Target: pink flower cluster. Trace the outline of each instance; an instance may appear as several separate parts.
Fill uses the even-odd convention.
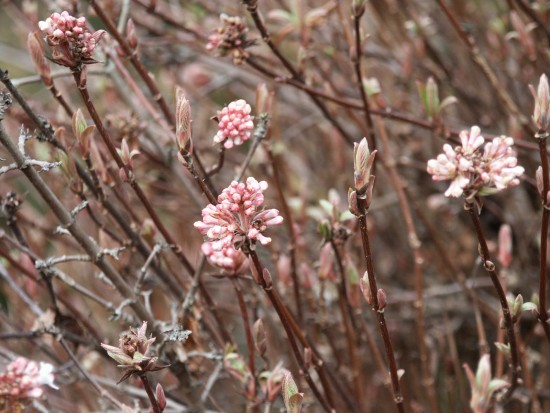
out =
[[[90,33],[87,27],[85,17],[76,18],[70,15],[66,10],[61,13],[54,13],[44,21],[39,21],[39,28],[45,34],[48,45],[53,48],[52,59],[57,63],[65,66],[74,67],[81,63],[93,63],[92,54],[101,37],[105,34],[105,30],[99,30],[94,33]]]
[[[17,399],[34,398],[38,398],[42,396],[44,392],[41,386],[48,385],[53,388],[59,388],[54,384],[53,365],[41,362],[40,364],[22,357],[20,357],[8,364],[5,372],[0,375],[0,398]]]
[[[245,62],[249,55],[245,49],[255,43],[247,39],[248,28],[242,19],[237,16],[229,16],[225,14],[220,14],[220,20],[222,25],[213,33],[208,36],[209,43],[205,46],[208,51],[216,51],[220,56],[232,55],[234,64],[241,64]]]
[[[470,131],[462,131],[459,135],[462,145],[453,148],[448,143],[443,146],[444,153],[439,155],[436,159],[428,160],[427,170],[432,176],[433,180],[438,181],[450,180],[451,184],[445,193],[446,197],[459,197],[463,195],[469,196],[473,194],[486,195],[496,192],[519,183],[518,177],[524,173],[524,168],[517,165],[517,159],[512,147],[514,142],[512,138],[503,136],[495,138],[485,145],[483,152],[479,149],[485,141],[481,134],[479,127],[473,126]]]
[[[283,220],[277,209],[258,210],[264,202],[263,192],[268,186],[265,181],[258,182],[254,177],[248,177],[245,183],[232,182],[229,187],[225,188],[219,196],[217,205],[210,204],[202,210],[202,221],[197,221],[194,225],[205,237],[207,242],[201,248],[213,264],[230,271],[238,270],[244,261],[244,254],[237,250],[235,245],[248,241],[252,247],[257,242],[263,245],[269,244],[272,239],[263,235],[268,226],[281,224]]]
[[[231,103],[218,112],[218,131],[214,138],[214,143],[223,143],[226,149],[241,145],[250,138],[251,133],[254,127],[253,118],[250,114],[251,112],[251,107],[245,100],[241,99]]]

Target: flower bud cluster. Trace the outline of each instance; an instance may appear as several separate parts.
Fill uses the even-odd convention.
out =
[[[96,61],[92,58],[92,54],[102,36],[106,33],[103,29],[91,34],[86,24],[86,18],[82,17],[76,18],[70,15],[66,10],[61,13],[54,13],[44,21],[39,21],[39,27],[45,36],[46,42],[53,49],[52,60],[61,65],[69,67],[76,67],[82,63],[95,63]]]
[[[232,182],[229,187],[225,188],[219,196],[217,205],[210,204],[202,210],[202,221],[198,221],[193,225],[206,237],[206,242],[201,248],[213,264],[228,270],[237,270],[244,260],[244,256],[237,249],[244,243],[248,244],[252,249],[257,242],[263,245],[269,244],[272,239],[263,235],[268,226],[281,224],[283,220],[277,209],[259,210],[264,201],[263,191],[269,187],[265,181],[258,182],[254,177],[248,177],[245,183]]]
[[[59,388],[54,383],[53,365],[46,363],[40,363],[21,357],[19,357],[8,364],[4,373],[0,374],[0,400],[5,399],[19,400],[31,398],[38,398],[42,396],[44,392],[42,386],[47,385],[55,389]]]
[[[245,141],[249,140],[254,127],[253,118],[250,114],[251,112],[251,107],[245,100],[241,99],[231,103],[218,112],[218,131],[214,138],[214,143],[223,143],[224,147],[228,149],[234,146],[242,145]]]

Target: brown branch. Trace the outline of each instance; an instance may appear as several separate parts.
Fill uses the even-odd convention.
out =
[[[543,184],[542,193],[540,194],[543,208],[540,238],[540,253],[539,276],[539,300],[538,317],[542,324],[547,339],[550,344],[550,328],[549,317],[547,311],[547,288],[546,284],[547,274],[547,261],[548,233],[550,217],[550,205],[548,201],[548,195],[550,188],[549,166],[546,148],[547,139],[550,134],[545,131],[540,131],[535,136],[538,142],[542,170]]]
[[[512,317],[504,289],[501,283],[494,264],[491,259],[488,247],[475,206],[471,202],[465,201],[464,207],[471,219],[479,242],[479,252],[485,269],[492,281],[498,296],[502,310],[505,328],[510,347],[511,365],[511,385],[507,392],[507,397],[510,397],[519,384],[521,368],[519,360],[517,345]]]
[[[366,216],[365,199],[358,198],[358,208],[362,215],[358,216],[363,247],[363,251],[367,267],[367,274],[372,300],[372,310],[375,311],[378,322],[378,329],[383,341],[390,372],[390,376],[392,384],[394,402],[399,413],[405,413],[404,400],[401,391],[399,380],[398,370],[396,361],[384,314],[384,310],[380,308],[380,304],[378,298],[378,289],[375,275],[373,262],[368,234]]]

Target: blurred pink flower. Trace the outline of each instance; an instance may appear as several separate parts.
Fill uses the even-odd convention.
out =
[[[251,133],[254,127],[252,115],[250,117],[251,107],[245,100],[241,99],[231,103],[218,112],[218,132],[214,138],[214,142],[223,144],[225,148],[230,148],[241,145],[250,138]]]
[[[75,67],[82,63],[95,63],[96,61],[92,58],[92,54],[101,37],[106,33],[103,29],[91,34],[86,24],[86,18],[82,17],[76,18],[70,15],[66,10],[61,13],[54,13],[44,21],[40,21],[38,25],[40,29],[45,35],[46,41],[53,49],[52,56],[52,60],[61,65],[71,67]]]
[[[524,168],[517,165],[517,159],[512,148],[513,138],[503,136],[495,138],[485,145],[483,153],[479,150],[485,139],[481,136],[479,127],[473,126],[470,131],[463,131],[459,134],[462,145],[453,148],[448,143],[443,146],[443,153],[428,161],[427,170],[432,176],[432,180],[439,181],[450,180],[451,184],[445,193],[446,197],[458,197],[464,195],[469,196],[473,194],[486,195],[496,192],[519,183],[518,177],[523,174]]]
[[[254,177],[248,177],[245,183],[232,182],[229,187],[225,188],[219,196],[217,205],[210,204],[202,210],[202,221],[197,221],[194,225],[205,237],[208,245],[203,245],[203,251],[211,260],[214,264],[224,262],[223,268],[232,267],[237,268],[242,257],[231,250],[248,239],[251,248],[257,242],[263,245],[269,244],[272,239],[263,235],[268,226],[281,224],[283,220],[277,209],[257,210],[264,202],[263,192],[268,186],[265,181],[258,182]],[[226,260],[231,258],[235,261],[233,266]]]
[[[245,49],[254,44],[254,41],[247,40],[248,29],[243,19],[237,16],[229,16],[225,14],[220,14],[220,20],[221,26],[213,33],[208,36],[209,41],[206,46],[207,51],[214,51],[221,56],[231,55],[233,59],[234,64],[243,64],[250,55]]]
[[[232,274],[240,273],[246,265],[246,256],[241,251],[236,249],[232,246],[229,246],[218,251],[213,249],[211,242],[205,242],[202,246],[203,253],[207,256],[209,261],[215,266],[224,270]]]
[[[53,365],[41,362],[39,363],[20,357],[8,364],[5,372],[0,375],[0,398],[24,399],[27,398],[38,398],[42,396],[44,392],[42,386],[47,385],[58,390],[58,388],[54,383]]]

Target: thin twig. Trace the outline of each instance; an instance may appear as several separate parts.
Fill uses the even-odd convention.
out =
[[[382,144],[383,154],[381,157],[383,165],[388,171],[391,183],[398,197],[401,212],[406,228],[409,245],[413,253],[413,262],[416,298],[414,305],[416,312],[416,318],[417,340],[419,348],[421,367],[423,379],[423,385],[427,391],[427,396],[432,413],[439,413],[439,408],[437,401],[437,396],[435,386],[435,381],[430,371],[429,363],[430,359],[426,342],[427,335],[426,333],[424,303],[423,295],[424,281],[423,267],[424,259],[421,250],[422,244],[415,227],[414,220],[409,202],[404,188],[405,184],[398,171],[393,160],[397,157],[392,153],[386,129],[382,120],[377,116],[375,122],[378,128],[379,134]]]
[[[380,308],[380,304],[378,298],[378,288],[376,280],[367,227],[365,199],[358,197],[357,205],[361,215],[358,217],[363,247],[363,251],[367,267],[367,274],[372,300],[372,310],[375,311],[378,322],[379,331],[384,343],[384,346],[389,367],[393,391],[393,399],[399,413],[405,413],[404,400],[401,391],[399,380],[398,370],[396,361],[384,314],[384,310]]]
[[[244,298],[243,292],[238,279],[237,276],[229,276],[230,279],[236,294],[245,332],[248,352],[248,366],[252,376],[253,386],[252,393],[256,398],[257,392],[255,358],[255,347],[249,320],[248,312]],[[252,403],[252,412],[259,413],[259,407],[255,400]]]
[[[326,412],[329,413],[334,409],[333,403],[328,401],[321,393],[310,374],[304,358],[298,347],[295,336],[294,330],[281,301],[276,294],[273,285],[269,285],[264,278],[264,270],[255,251],[250,250],[249,255],[251,262],[252,271],[257,275],[257,281],[261,286],[270,300],[284,328],[290,345],[296,360],[299,364],[306,381]],[[325,394],[328,398],[330,393],[326,387]]]
[[[545,131],[539,131],[535,136],[539,145],[539,152],[541,161],[543,184],[542,193],[540,194],[543,208],[540,238],[540,252],[539,275],[539,298],[538,317],[542,324],[547,339],[550,344],[550,328],[549,317],[547,311],[547,288],[546,284],[547,274],[547,257],[548,233],[550,218],[550,204],[548,199],[548,195],[550,188],[550,171],[546,149],[547,140],[549,133]]]
[[[361,36],[360,21],[365,11],[364,4],[362,7],[356,8],[354,7],[353,19],[354,23],[355,43],[353,47],[352,58],[355,72],[357,87],[360,93],[366,125],[368,130],[367,139],[371,150],[376,150],[376,138],[370,108],[368,97],[363,83],[362,68],[362,48],[363,46]]]
[[[148,396],[149,400],[151,404],[151,408],[153,413],[162,413],[162,411],[159,406],[158,402],[156,399],[155,394],[148,379],[146,374],[144,373],[139,375],[139,377]]]
[[[517,345],[512,317],[506,296],[498,275],[496,269],[495,265],[491,260],[487,244],[484,233],[482,229],[479,217],[475,207],[471,202],[465,201],[464,207],[471,219],[479,242],[479,251],[485,270],[491,278],[499,299],[502,310],[507,337],[510,346],[511,366],[511,385],[507,392],[507,397],[510,397],[519,384],[521,368],[519,360]]]

